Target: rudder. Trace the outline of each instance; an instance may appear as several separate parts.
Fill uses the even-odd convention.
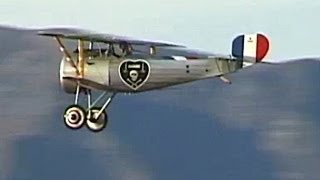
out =
[[[232,44],[232,55],[236,58],[242,59],[245,61],[253,63],[257,63],[262,61],[266,56],[269,50],[269,42],[268,38],[264,35],[260,33],[257,33],[253,34],[244,34],[240,35],[233,39]]]

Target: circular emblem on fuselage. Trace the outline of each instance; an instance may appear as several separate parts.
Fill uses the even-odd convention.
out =
[[[148,61],[141,59],[134,60],[130,59],[126,59],[121,62],[119,66],[119,75],[124,84],[125,84],[129,87],[134,90],[137,90],[144,85],[147,81],[149,77],[150,73],[150,65]]]

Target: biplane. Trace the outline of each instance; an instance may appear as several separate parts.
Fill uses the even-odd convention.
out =
[[[184,45],[161,41],[146,40],[110,34],[98,33],[91,31],[76,29],[71,29],[68,31],[62,31],[58,29],[51,28],[38,31],[38,35],[52,37],[56,40],[63,55],[61,60],[59,74],[61,87],[67,93],[75,95],[75,101],[64,110],[63,118],[66,126],[72,129],[78,129],[86,125],[88,129],[94,132],[100,132],[108,125],[108,115],[106,110],[118,93],[136,93],[164,88],[203,79],[216,77],[228,84],[232,83],[224,75],[236,72],[241,69],[251,66],[262,61],[267,54],[269,49],[269,41],[267,37],[261,33],[249,34],[242,34],[233,39],[231,55],[221,55],[193,49],[189,48]],[[63,40],[69,40],[77,42],[75,49],[67,49]],[[87,103],[81,104],[79,100],[81,94],[85,95]],[[93,101],[92,91],[96,91],[101,94]]]

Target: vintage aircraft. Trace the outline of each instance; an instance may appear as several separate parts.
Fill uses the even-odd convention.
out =
[[[54,28],[40,30],[37,35],[54,37],[58,44],[63,55],[60,66],[60,83],[65,92],[75,94],[75,103],[66,108],[64,115],[64,121],[67,127],[74,129],[80,129],[85,123],[92,132],[100,132],[105,128],[108,122],[108,117],[106,110],[117,93],[136,93],[151,90],[160,89],[193,81],[207,78],[218,77],[226,83],[232,83],[223,75],[235,72],[240,69],[251,66],[262,61],[268,52],[269,48],[269,41],[266,36],[260,33],[252,34],[243,34],[236,37],[232,43],[232,55],[219,55],[188,48],[183,45],[165,42],[136,39],[127,37],[108,34],[102,34],[90,31],[75,29],[66,29],[70,31],[64,31]],[[61,39],[76,40],[78,43],[77,48],[72,51],[68,50]],[[87,97],[87,107],[81,106],[79,102],[79,97],[82,91]],[[92,97],[91,92],[93,90],[102,91],[100,96],[92,103],[91,101]],[[105,101],[99,106],[96,105],[103,100]]]

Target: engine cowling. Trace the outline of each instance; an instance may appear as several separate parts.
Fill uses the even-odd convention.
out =
[[[70,79],[70,77],[76,77],[76,75],[73,67],[71,66],[70,65],[64,57],[61,61],[60,66],[59,74],[60,84],[61,88],[67,93],[71,94],[75,94],[77,86],[76,82],[75,81]]]

